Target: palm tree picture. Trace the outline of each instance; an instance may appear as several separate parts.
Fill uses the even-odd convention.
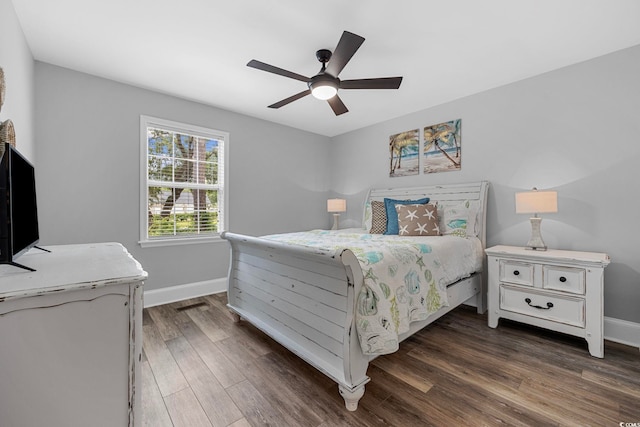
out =
[[[392,177],[415,175],[419,174],[419,129],[415,129],[389,136],[389,143],[390,163],[389,176]]]
[[[423,173],[430,173],[457,170],[461,170],[461,119],[458,119],[425,127],[423,135],[424,143],[423,154]]]

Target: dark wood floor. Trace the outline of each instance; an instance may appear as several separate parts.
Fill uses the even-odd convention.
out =
[[[591,358],[584,340],[503,320],[496,330],[487,327],[486,316],[479,315],[471,308],[458,308],[403,343],[397,353],[377,358],[368,371],[371,380],[356,412],[347,411],[334,383],[246,322],[235,325],[225,307],[225,294],[220,294],[172,304],[145,309],[142,378],[143,425],[152,426],[357,426],[476,426],[480,425],[527,426],[617,426],[621,423],[640,423],[640,353],[638,349],[606,341],[604,359]]]

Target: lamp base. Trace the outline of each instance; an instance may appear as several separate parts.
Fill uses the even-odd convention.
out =
[[[528,245],[524,247],[525,250],[540,251],[546,251],[548,248],[545,246],[528,246]]]
[[[338,221],[340,214],[336,213],[334,213],[333,216],[334,220],[332,228],[332,230],[338,230]]]
[[[525,249],[530,250],[542,251],[546,251],[547,247],[544,242],[541,235],[540,228],[542,218],[538,217],[531,217],[530,219],[532,230],[531,237],[526,246]]]

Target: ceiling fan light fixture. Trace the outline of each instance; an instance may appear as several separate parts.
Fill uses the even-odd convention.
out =
[[[402,81],[402,77],[389,77],[341,80],[337,77],[366,39],[348,31],[344,31],[334,51],[321,49],[316,52],[316,57],[322,66],[318,74],[312,77],[307,77],[254,59],[248,62],[247,66],[303,82],[307,84],[308,89],[268,106],[275,109],[280,108],[306,96],[311,94],[314,98],[326,101],[337,117],[349,111],[337,93],[339,89],[398,89]]]
[[[310,90],[313,96],[318,99],[323,100],[327,100],[333,97],[337,94],[339,81],[338,79],[332,76],[325,74],[320,74],[311,78],[308,84]]]
[[[312,95],[316,98],[321,100],[325,100],[329,99],[333,97],[337,94],[337,88],[328,84],[321,85],[315,86],[312,90]]]

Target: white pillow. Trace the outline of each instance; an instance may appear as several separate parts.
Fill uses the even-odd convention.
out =
[[[440,222],[440,230],[443,235],[455,235],[463,237],[470,236],[479,237],[478,215],[480,210],[480,200],[461,200],[459,201],[438,201],[438,214]]]
[[[363,224],[364,227],[368,233],[372,226],[372,212],[371,201],[367,199],[364,209]]]

